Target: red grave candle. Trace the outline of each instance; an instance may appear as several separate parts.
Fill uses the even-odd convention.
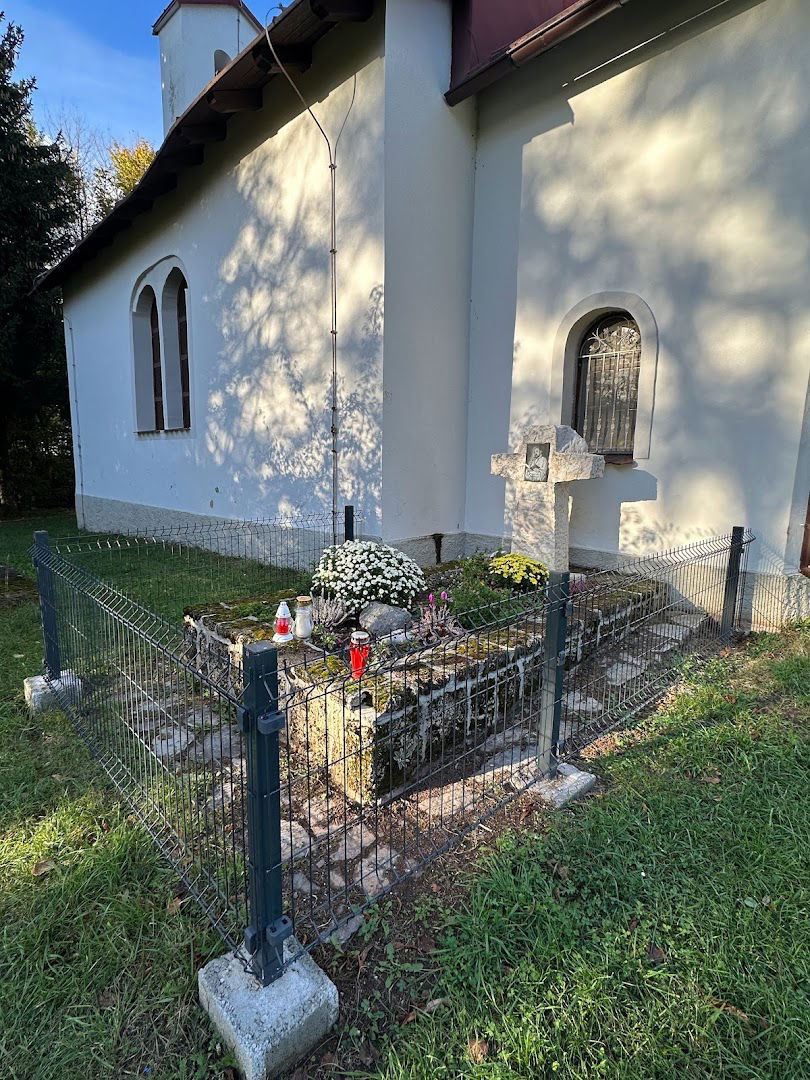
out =
[[[370,634],[365,631],[360,630],[352,632],[351,641],[349,649],[352,675],[355,680],[359,680],[362,676],[366,668],[370,653]]]

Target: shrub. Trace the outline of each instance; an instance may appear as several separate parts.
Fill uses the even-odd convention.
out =
[[[312,592],[340,600],[350,614],[356,614],[369,603],[376,601],[399,607],[410,607],[417,592],[425,587],[424,575],[418,565],[404,553],[390,546],[366,541],[349,541],[344,544],[330,547],[324,551],[313,575]]]
[[[451,605],[452,613],[457,616],[461,625],[467,629],[473,629],[501,617],[506,602],[511,598],[508,590],[495,588],[483,581],[461,581],[453,590]]]
[[[496,554],[489,563],[489,577],[491,584],[497,587],[504,587],[519,592],[533,591],[543,586],[549,577],[549,570],[543,563],[520,554]]]

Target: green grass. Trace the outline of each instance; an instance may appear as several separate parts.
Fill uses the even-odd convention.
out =
[[[455,894],[454,908],[439,915],[439,973],[427,996],[446,999],[435,1011],[395,1029],[372,1076],[385,1079],[558,1077],[573,1080],[661,1080],[678,1077],[743,1080],[800,1080],[810,1076],[810,815],[806,793],[810,766],[810,631],[758,638],[743,652],[711,664],[669,707],[632,729],[595,765],[607,792],[557,816],[535,815],[535,827],[509,833]],[[190,899],[180,903],[175,877],[121,805],[62,716],[30,717],[22,704],[22,678],[40,668],[41,647],[35,603],[0,608],[0,1078],[11,1080],[110,1080],[226,1077],[230,1066],[196,1000],[195,970],[223,948]],[[0,560],[27,572],[31,530],[42,525],[55,535],[75,530],[68,514],[0,523]],[[166,578],[168,563],[156,560],[140,585],[181,607],[193,582],[187,574]],[[388,980],[404,966],[390,949]]]
[[[715,662],[672,704],[621,738],[618,748],[597,764],[608,792],[556,817],[547,833],[511,832],[470,880],[468,893],[443,917],[439,978],[430,996],[447,999],[439,1009],[398,1030],[374,1076],[389,1080],[454,1077],[654,1080],[674,1077],[794,1080],[810,1077],[810,804],[806,795],[810,773],[810,630],[761,639],[749,652]]]
[[[234,600],[249,601],[286,598],[308,590],[312,581],[309,573],[226,555],[189,546],[146,543],[104,546],[91,550],[77,550],[75,546],[65,557],[89,573],[110,583],[147,609],[180,626],[185,607],[204,607]],[[26,574],[32,573],[29,550],[33,542],[33,531],[43,525],[53,539],[79,536],[75,514],[63,512],[38,518],[34,516],[0,523],[0,565],[8,565]],[[231,538],[236,550],[240,548],[240,535],[237,529]],[[245,607],[249,613],[267,608],[255,603]]]
[[[177,911],[178,882],[156,852],[148,835],[131,821],[64,718],[56,713],[31,720],[22,700],[22,678],[39,670],[41,650],[36,604],[0,607],[0,1076],[7,1080],[100,1080],[150,1076],[154,1079],[223,1077],[231,1060],[222,1053],[196,998],[196,969],[223,948],[192,901],[183,898]],[[33,528],[41,524],[55,534],[76,529],[68,515],[52,515],[0,524],[0,561],[30,573],[26,554]],[[51,860],[56,867],[35,877],[33,867]]]

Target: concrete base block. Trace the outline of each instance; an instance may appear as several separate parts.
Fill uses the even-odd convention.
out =
[[[59,680],[49,683],[44,675],[40,675],[29,677],[24,680],[24,689],[25,701],[32,713],[36,713],[54,710],[62,707],[58,694],[64,695],[71,703],[78,703],[81,698],[82,689],[81,682],[78,676],[66,669]]]
[[[554,808],[560,809],[589,792],[596,785],[597,777],[593,774],[580,770],[570,764],[562,763],[558,765],[558,776],[551,780],[539,781],[530,789],[545,802],[549,803]]]
[[[278,1076],[311,1050],[331,1029],[338,1017],[338,990],[308,954],[304,953],[287,968],[281,978],[267,987],[260,987],[252,975],[246,972],[241,955],[228,954],[212,961],[198,972],[199,1000],[224,1041],[234,1053],[246,1080],[263,1080]],[[285,958],[301,948],[293,938],[285,942]]]

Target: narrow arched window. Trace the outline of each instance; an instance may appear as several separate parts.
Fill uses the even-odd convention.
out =
[[[188,349],[187,302],[187,287],[184,282],[178,293],[177,306],[177,317],[180,371],[182,418],[184,429],[189,429],[191,425],[189,364]]]
[[[595,320],[583,336],[578,352],[573,426],[587,440],[590,451],[615,459],[632,459],[638,399],[638,389],[641,355],[641,336],[637,323],[625,312],[615,312]]]
[[[181,270],[175,266],[167,277],[163,290],[161,302],[161,313],[163,336],[163,353],[166,406],[166,427],[171,430],[188,430],[191,426],[191,400],[188,313],[188,285]]]
[[[156,300],[153,293],[150,309],[150,326],[154,415],[155,419],[154,429],[158,431],[164,430],[163,386],[162,379],[159,320]]]
[[[145,286],[139,295],[133,310],[133,332],[136,420],[136,429],[141,432],[164,430],[163,382],[161,363],[161,340],[158,307],[155,294],[151,286]]]

